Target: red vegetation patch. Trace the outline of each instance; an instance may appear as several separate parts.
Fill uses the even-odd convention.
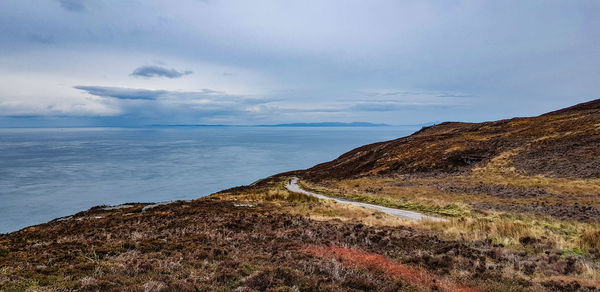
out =
[[[475,289],[461,286],[444,279],[438,277],[429,273],[422,268],[399,264],[392,261],[379,254],[369,253],[364,251],[334,246],[324,246],[308,245],[301,248],[302,252],[318,257],[331,257],[340,259],[345,266],[363,268],[378,271],[405,281],[420,288],[425,289],[449,291],[479,291]]]

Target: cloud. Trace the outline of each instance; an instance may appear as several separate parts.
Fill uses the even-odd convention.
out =
[[[259,99],[251,99],[238,96],[230,95],[224,92],[210,89],[203,89],[199,91],[181,91],[155,90],[131,88],[100,86],[86,86],[80,85],[73,88],[85,91],[92,95],[100,97],[106,97],[127,100],[156,100],[160,99],[167,100],[171,102],[177,102],[188,101],[195,104],[201,103],[208,99],[217,101],[218,100],[224,101],[233,99],[256,100]]]
[[[157,66],[141,66],[133,71],[130,75],[137,77],[158,77],[175,78],[179,78],[185,75],[193,74],[193,72],[188,70],[181,72],[174,69],[168,69],[163,67]]]
[[[471,101],[464,96],[423,96],[416,98],[388,99],[357,100],[348,102],[348,106],[344,109],[347,111],[358,112],[390,112],[412,110],[420,111],[444,108],[445,109],[451,108],[456,109],[463,108],[469,105]]]
[[[211,122],[211,118],[225,121],[235,118],[251,118],[257,114],[247,109],[251,107],[268,103],[270,99],[229,94],[225,92],[209,89],[204,89],[193,91],[156,90],[100,86],[77,86],[73,88],[85,91],[100,101],[113,102],[122,112],[114,119],[131,121],[137,124],[152,124],[156,123],[175,124],[179,123],[184,124]]]
[[[397,90],[393,91],[355,91],[359,94],[369,97],[415,97],[419,96],[426,97],[474,97],[470,94],[461,93],[457,92],[448,92],[444,91],[440,92],[436,91],[402,91]]]
[[[50,35],[42,34],[36,32],[32,32],[28,34],[29,41],[30,40],[37,43],[44,44],[50,44],[55,42],[55,40],[54,36]]]
[[[167,93],[167,91],[161,90],[131,89],[133,88],[108,87],[100,86],[76,86],[73,88],[85,91],[92,95],[103,97],[110,97],[119,99],[130,100],[154,100],[163,95]]]
[[[76,86],[73,88],[85,91],[90,94],[98,97],[109,98],[126,101],[127,100],[142,100],[154,103],[145,103],[145,106],[152,106],[157,108],[172,109],[176,109],[179,111],[227,111],[231,112],[240,111],[244,111],[246,107],[266,103],[271,101],[263,98],[251,98],[242,96],[232,95],[223,92],[210,89],[203,89],[199,91],[181,91],[155,90],[115,87],[94,86]],[[130,106],[143,106],[143,104],[127,105]]]
[[[63,9],[74,12],[81,12],[85,10],[85,6],[83,2],[83,0],[58,0],[58,1]]]
[[[104,100],[96,98],[68,98],[60,100],[49,98],[42,98],[34,100],[0,100],[0,116],[9,117],[27,116],[31,117],[40,116],[112,116],[119,115],[123,113],[117,104],[109,100]]]
[[[347,111],[370,112],[387,112],[400,111],[409,109],[413,110],[417,108],[423,108],[444,107],[448,107],[451,105],[439,104],[428,104],[408,103],[393,101],[372,101],[370,102],[362,102],[356,103],[346,108]]]
[[[438,94],[437,97],[473,97],[473,95],[467,94],[453,93],[449,93],[446,92]]]

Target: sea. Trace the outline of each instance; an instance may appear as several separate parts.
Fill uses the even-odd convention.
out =
[[[308,168],[316,164],[334,159],[345,152],[362,145],[389,140],[409,135],[419,128],[415,126],[346,127],[213,127],[194,127],[95,128],[0,128],[0,233],[7,233],[82,211],[98,205],[116,205],[131,202],[160,202],[195,199],[231,187],[250,184],[255,181],[281,172]]]

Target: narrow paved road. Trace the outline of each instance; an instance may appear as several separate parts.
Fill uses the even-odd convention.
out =
[[[425,215],[417,212],[410,211],[386,207],[377,205],[358,202],[337,198],[330,197],[305,190],[299,187],[298,182],[298,178],[293,177],[286,187],[289,191],[304,194],[322,199],[334,200],[341,203],[345,203],[366,208],[371,209],[392,215],[401,218],[416,220],[424,220],[422,219],[437,221],[447,221],[446,219],[442,218]]]

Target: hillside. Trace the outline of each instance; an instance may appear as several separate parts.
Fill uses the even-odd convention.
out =
[[[425,128],[408,137],[364,146],[344,154],[337,159],[308,169],[276,175],[251,185],[229,189],[197,200],[155,204],[135,203],[118,206],[102,206],[8,234],[0,234],[0,291],[388,291],[599,291],[600,285],[600,99],[536,117],[481,123],[447,123]],[[301,177],[300,187],[328,196],[430,214],[445,219],[414,221],[351,205],[288,191],[285,187],[293,176]]]
[[[308,178],[316,180],[332,178],[342,179],[370,175],[385,175],[434,172],[458,172],[480,167],[501,156],[510,157],[507,167],[514,167],[516,171],[532,175],[546,175],[556,177],[589,178],[600,178],[600,100],[596,100],[532,118],[517,118],[492,122],[476,123],[448,122],[424,128],[410,136],[390,141],[363,146],[346,153],[333,161],[317,165],[302,174]]]
[[[450,207],[457,202],[477,211],[504,211],[541,216],[551,216],[557,219],[596,222],[600,221],[600,99],[539,116],[480,123],[463,123],[449,122],[422,129],[410,136],[360,147],[342,155],[336,159],[295,174],[315,184],[311,187],[322,187],[321,191],[328,192],[354,200],[368,201],[377,200],[388,200],[387,204],[402,206],[408,201],[419,204],[428,211],[457,215],[461,213]]]

